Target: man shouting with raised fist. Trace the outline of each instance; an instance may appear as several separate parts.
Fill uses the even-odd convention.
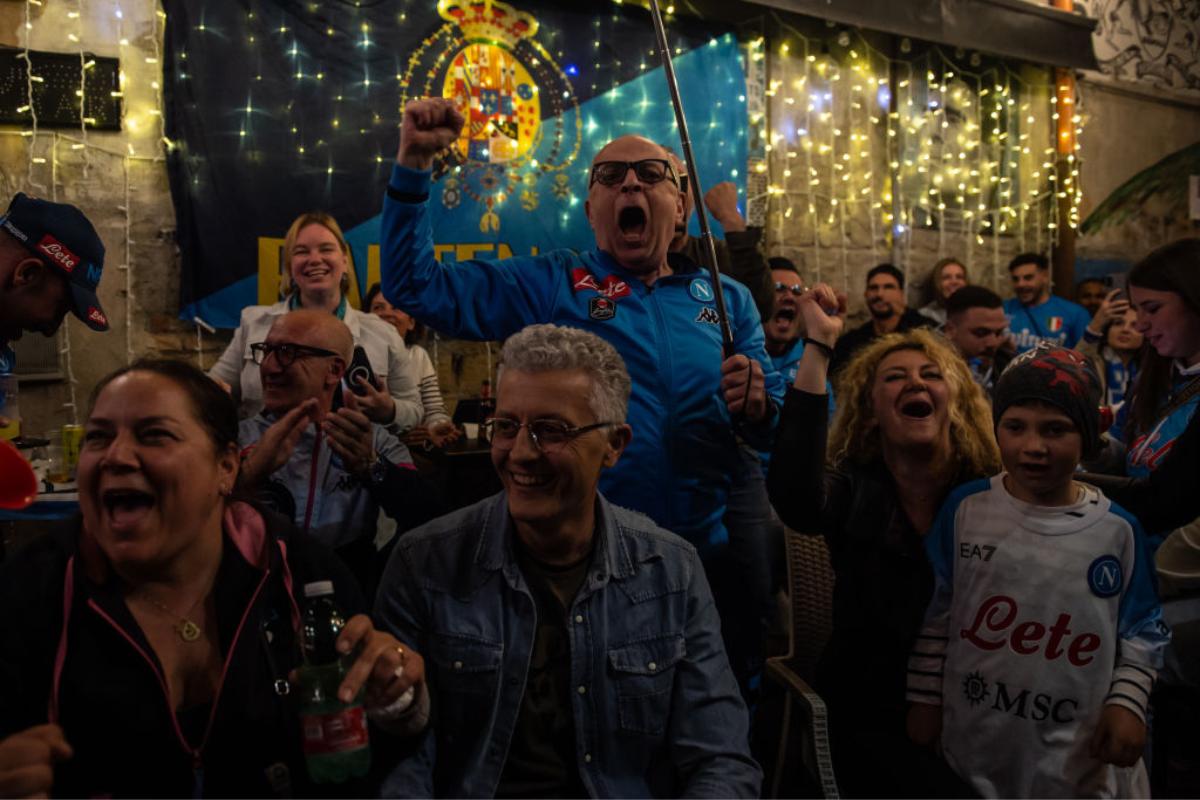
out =
[[[565,250],[499,260],[436,261],[428,205],[434,155],[457,140],[465,120],[453,102],[438,97],[411,101],[404,110],[399,151],[383,204],[382,283],[388,301],[443,334],[469,339],[502,340],[530,324],[550,322],[589,330],[613,344],[626,363],[633,385],[628,420],[634,435],[621,461],[602,476],[601,491],[615,503],[644,512],[661,526],[685,537],[700,550],[722,617],[728,653],[740,680],[751,672],[761,646],[738,636],[757,641],[755,611],[728,558],[728,534],[722,522],[733,472],[742,468],[735,433],[759,449],[769,449],[784,385],[765,353],[760,318],[748,290],[736,281],[722,277],[736,353],[724,357],[714,288],[706,271],[668,249],[684,210],[679,177],[666,150],[641,136],[624,136],[602,146],[592,162],[585,208],[597,246],[581,253]],[[558,490],[549,479],[543,489],[548,495]]]

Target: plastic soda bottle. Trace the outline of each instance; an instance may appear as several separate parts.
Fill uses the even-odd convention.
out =
[[[362,690],[347,704],[337,698],[338,689],[349,667],[338,654],[334,643],[346,623],[334,600],[333,584],[330,580],[305,584],[304,591],[306,600],[303,619],[302,638],[305,663],[299,670],[300,684],[300,715],[304,753],[310,778],[316,783],[340,783],[366,774],[370,767],[371,754]]]

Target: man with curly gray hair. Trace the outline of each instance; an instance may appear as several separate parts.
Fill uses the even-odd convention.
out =
[[[495,417],[484,424],[504,492],[408,533],[397,545],[384,576],[375,611],[382,625],[407,646],[429,655],[426,666],[439,718],[420,755],[400,762],[382,789],[384,796],[693,796],[758,797],[762,774],[748,750],[748,715],[722,643],[719,618],[695,547],[639,514],[610,504],[597,490],[601,473],[617,463],[633,433],[625,420],[631,381],[614,346],[584,330],[541,323],[514,334],[502,348]]]
[[[504,342],[501,354],[499,370],[501,376],[506,368],[532,373],[559,370],[579,370],[588,374],[591,380],[589,402],[592,412],[599,418],[625,423],[631,389],[631,381],[623,360],[612,345],[595,335],[576,328],[546,324],[530,325]]]

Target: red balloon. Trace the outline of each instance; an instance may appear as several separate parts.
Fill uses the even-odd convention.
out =
[[[35,501],[38,490],[37,479],[32,467],[8,441],[0,440],[0,509],[17,510],[25,508]]]

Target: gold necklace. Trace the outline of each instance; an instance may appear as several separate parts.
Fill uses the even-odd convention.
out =
[[[172,626],[179,638],[185,642],[192,643],[199,639],[202,634],[202,630],[199,625],[185,616],[176,614],[167,607],[152,597],[143,590],[138,595],[169,616],[177,620]],[[193,605],[192,608],[201,601],[197,600]]]

